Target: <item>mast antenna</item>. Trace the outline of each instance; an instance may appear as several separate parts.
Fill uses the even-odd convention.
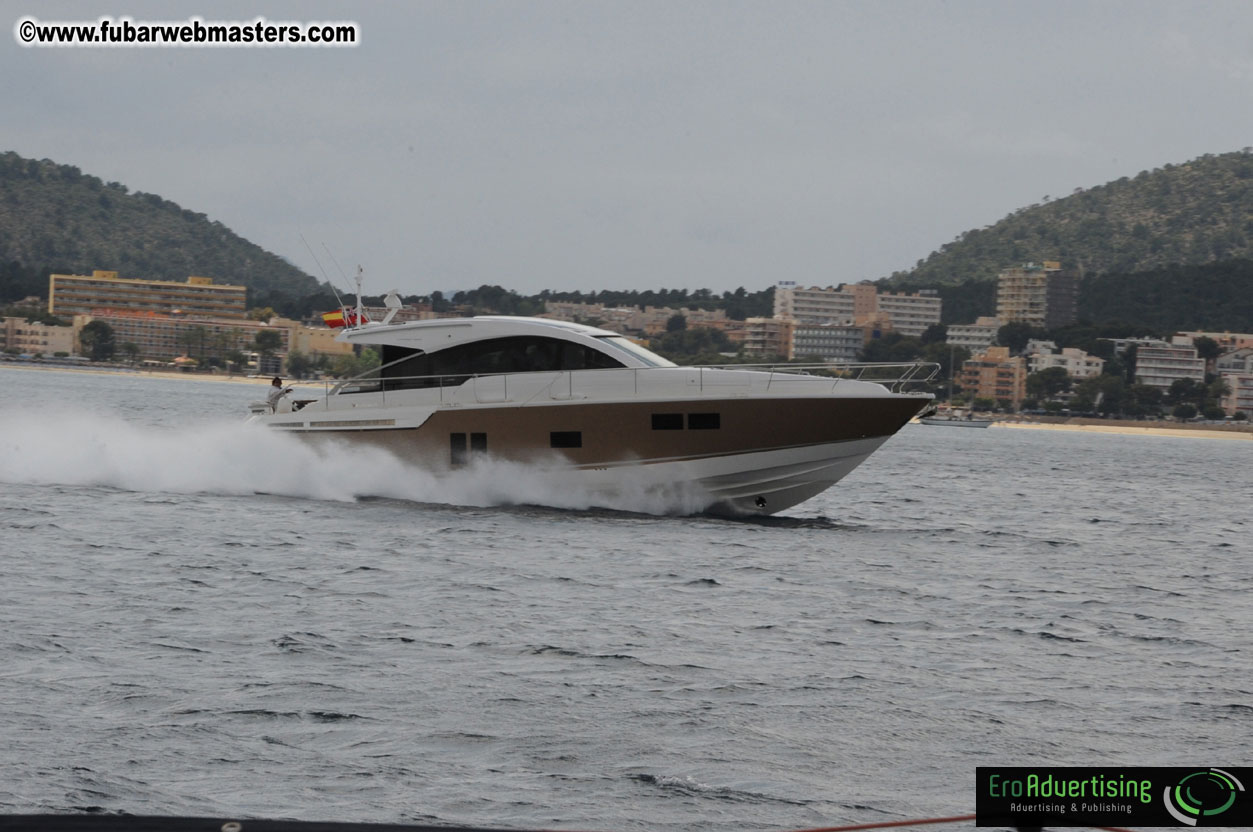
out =
[[[362,297],[363,269],[359,264],[356,276],[356,318],[358,327],[364,323]]]

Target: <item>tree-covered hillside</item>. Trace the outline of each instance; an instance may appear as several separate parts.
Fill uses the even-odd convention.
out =
[[[1080,282],[1077,303],[1078,320],[1092,324],[1122,324],[1140,328],[1146,333],[1170,334],[1175,331],[1202,330],[1240,332],[1253,332],[1253,259],[1234,259],[1198,265],[1177,265],[1153,270],[1123,273],[1086,274]],[[996,282],[972,278],[957,284],[927,284],[911,279],[900,283],[897,288],[912,292],[924,287],[937,289],[942,299],[942,322],[946,324],[973,323],[978,317],[996,315]]]
[[[1202,330],[1253,333],[1253,260],[1239,259],[1196,266],[1173,266],[1146,272],[1087,276],[1081,281],[1078,302],[1080,319],[1096,323],[1120,322],[1144,327],[1146,331],[1164,334],[1180,331]]]
[[[89,274],[94,269],[113,270],[128,278],[183,281],[190,275],[209,276],[220,282],[249,286],[255,294],[276,292],[298,298],[318,291],[318,281],[277,256],[236,235],[225,226],[153,194],[129,193],[125,185],[114,182],[106,183],[71,166],[23,158],[14,152],[0,153],[0,262],[6,266],[6,280],[0,291],[16,293],[39,281],[29,276],[54,271]],[[46,276],[40,291],[46,295]]]
[[[1178,165],[1169,165],[1101,185],[1020,209],[989,227],[967,231],[920,262],[914,270],[893,274],[890,283],[918,285],[958,284],[968,280],[993,280],[1000,270],[1029,261],[1060,260],[1064,268],[1077,268],[1087,273],[1128,273],[1149,271],[1179,264],[1193,265],[1222,260],[1253,257],[1253,147],[1236,152],[1206,156]]]

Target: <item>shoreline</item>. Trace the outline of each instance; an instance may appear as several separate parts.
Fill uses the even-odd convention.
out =
[[[1225,430],[1204,427],[1160,426],[1164,423],[1154,423],[1155,426],[1136,426],[1121,424],[1091,424],[1087,423],[1075,424],[1001,421],[992,423],[989,428],[1078,432],[1111,434],[1130,436],[1159,436],[1235,440],[1253,440],[1253,430],[1237,428]]]
[[[59,372],[133,378],[153,378],[182,380],[257,384],[270,385],[273,376],[255,376],[201,373],[189,373],[173,370],[155,370],[120,367],[116,369],[98,367],[52,366],[13,362],[0,362],[0,369],[10,369],[43,372]],[[304,387],[321,386],[324,382],[314,380],[302,381],[283,376],[284,382],[293,386]]]

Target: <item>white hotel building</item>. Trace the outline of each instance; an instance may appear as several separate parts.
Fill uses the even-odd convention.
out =
[[[916,294],[894,293],[880,293],[874,283],[843,284],[838,288],[799,287],[790,281],[783,281],[776,286],[774,300],[774,317],[804,324],[865,324],[874,319],[890,324],[892,330],[911,337],[921,336],[929,326],[940,323],[942,301],[934,290],[924,290]]]
[[[1170,344],[1160,341],[1154,344],[1139,344],[1135,358],[1135,373],[1139,382],[1167,391],[1176,379],[1189,379],[1202,384],[1205,378],[1205,359],[1199,357],[1189,338],[1175,337]]]
[[[1075,348],[1064,348],[1058,353],[1048,351],[1031,353],[1028,358],[1028,373],[1035,373],[1053,367],[1062,367],[1071,378],[1084,379],[1098,376],[1102,373],[1105,360]]]
[[[989,316],[979,317],[974,324],[950,324],[947,329],[946,342],[952,346],[968,348],[973,353],[978,353],[995,344],[999,329],[1001,325],[997,318]]]

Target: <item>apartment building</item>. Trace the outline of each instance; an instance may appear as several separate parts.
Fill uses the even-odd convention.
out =
[[[828,362],[852,362],[858,359],[865,343],[867,329],[863,326],[835,324],[809,324],[795,323],[793,327],[791,349],[788,355],[790,359],[812,358]]]
[[[1204,331],[1183,331],[1175,334],[1190,338],[1194,340],[1201,337],[1207,337],[1215,341],[1223,352],[1253,347],[1253,333],[1208,332]]]
[[[274,317],[268,322],[271,328],[281,328],[287,331],[286,344],[289,352],[297,352],[307,355],[325,355],[329,356],[350,355],[354,352],[352,344],[335,340],[336,335],[343,330],[319,326],[312,327],[306,326],[297,321],[280,317]],[[374,320],[381,320],[384,315],[378,315]],[[411,321],[423,318],[410,318]]]
[[[1148,345],[1138,345],[1135,361],[1135,372],[1138,382],[1167,391],[1176,380],[1189,379],[1203,384],[1205,376],[1205,359],[1199,357],[1189,337],[1175,336],[1169,344],[1164,342]]]
[[[782,282],[775,288],[774,317],[794,321],[800,324],[864,324],[875,320],[890,321],[891,328],[907,336],[918,337],[930,326],[941,321],[941,299],[934,290],[924,290],[918,293],[880,293],[875,285],[870,283],[845,284],[837,288],[801,288],[790,282]]]
[[[1237,412],[1242,412],[1248,416],[1253,417],[1253,373],[1230,372],[1220,374],[1229,389],[1229,393],[1223,397],[1220,404],[1228,416],[1232,416]]]
[[[677,309],[664,307],[660,308],[648,306],[632,321],[640,324],[637,330],[650,337],[663,334],[667,331],[670,319],[677,314],[685,317],[686,327],[690,329],[701,328],[719,329],[724,331],[743,326],[742,322],[730,321],[723,310],[712,310],[681,308]]]
[[[840,323],[852,323],[859,311],[864,313],[873,311],[873,305],[867,301],[865,290],[843,292],[844,287],[838,288],[800,287],[789,281],[779,282],[775,289],[773,316],[778,319],[793,320],[799,323],[818,324],[835,322]],[[860,298],[862,309],[857,307]]]
[[[1017,410],[1025,396],[1026,363],[1022,357],[1010,357],[1009,347],[993,346],[984,352],[963,363],[958,379],[963,391],[971,393],[974,398],[982,398],[1008,403]]]
[[[625,334],[642,334],[646,336],[657,336],[665,333],[671,319],[676,315],[681,315],[685,318],[687,328],[710,328],[726,332],[729,336],[745,328],[745,322],[728,319],[724,310],[713,310],[646,306],[642,309],[634,307],[609,307],[597,304],[547,301],[542,317],[571,321],[597,321],[602,328]]]
[[[220,356],[233,350],[251,352],[258,332],[270,330],[280,333],[281,345],[277,352],[283,354],[290,351],[290,329],[245,319],[191,318],[159,314],[155,312],[113,310],[94,315],[74,315],[75,338],[86,324],[94,320],[103,321],[112,329],[116,345],[134,343],[138,349],[137,359],[167,362],[184,355],[197,358],[209,355]]]
[[[946,343],[952,346],[964,347],[974,352],[982,352],[995,343],[998,331],[1001,325],[997,318],[987,316],[978,318],[974,324],[955,324],[947,326]]]
[[[633,307],[607,307],[601,304],[560,301],[545,301],[545,310],[543,317],[573,322],[579,321],[598,320],[607,322],[624,323],[640,310]]]
[[[792,354],[792,334],[794,325],[793,321],[774,318],[755,317],[747,319],[744,340],[744,350],[746,354],[761,356],[788,356]]]
[[[96,270],[91,276],[52,274],[49,279],[48,313],[68,318],[78,315],[90,315],[102,310],[113,310],[131,312],[153,312],[166,315],[178,314],[216,318],[244,319],[246,311],[246,286],[215,284],[211,278],[192,276],[185,283],[119,278],[117,272]]]
[[[1124,355],[1130,347],[1136,347],[1137,351],[1141,348],[1146,347],[1165,347],[1169,346],[1169,342],[1156,338],[1147,336],[1138,338],[1106,338],[1098,339],[1111,342],[1116,355]]]
[[[997,319],[1002,324],[1018,322],[1049,329],[1073,323],[1077,318],[1078,274],[1073,271],[1062,271],[1057,261],[1046,261],[1039,265],[1032,263],[1002,271],[998,276],[997,297]]]
[[[1227,352],[1219,356],[1216,360],[1216,371],[1220,373],[1240,373],[1253,374],[1253,347],[1245,347]]]
[[[0,320],[0,350],[14,351],[18,354],[53,356],[59,352],[70,354],[75,353],[75,330],[69,326],[52,326],[37,322],[29,322],[23,317],[6,317]]]
[[[1053,367],[1062,367],[1073,379],[1083,379],[1098,376],[1102,373],[1105,360],[1097,357],[1077,348],[1065,348],[1058,352],[1038,350],[1033,352],[1029,347],[1027,361],[1028,373],[1035,373]]]
[[[879,293],[876,298],[878,315],[890,320],[892,329],[908,337],[920,337],[930,326],[940,323],[941,313],[941,300],[936,290],[922,290],[916,294],[896,293]]]

